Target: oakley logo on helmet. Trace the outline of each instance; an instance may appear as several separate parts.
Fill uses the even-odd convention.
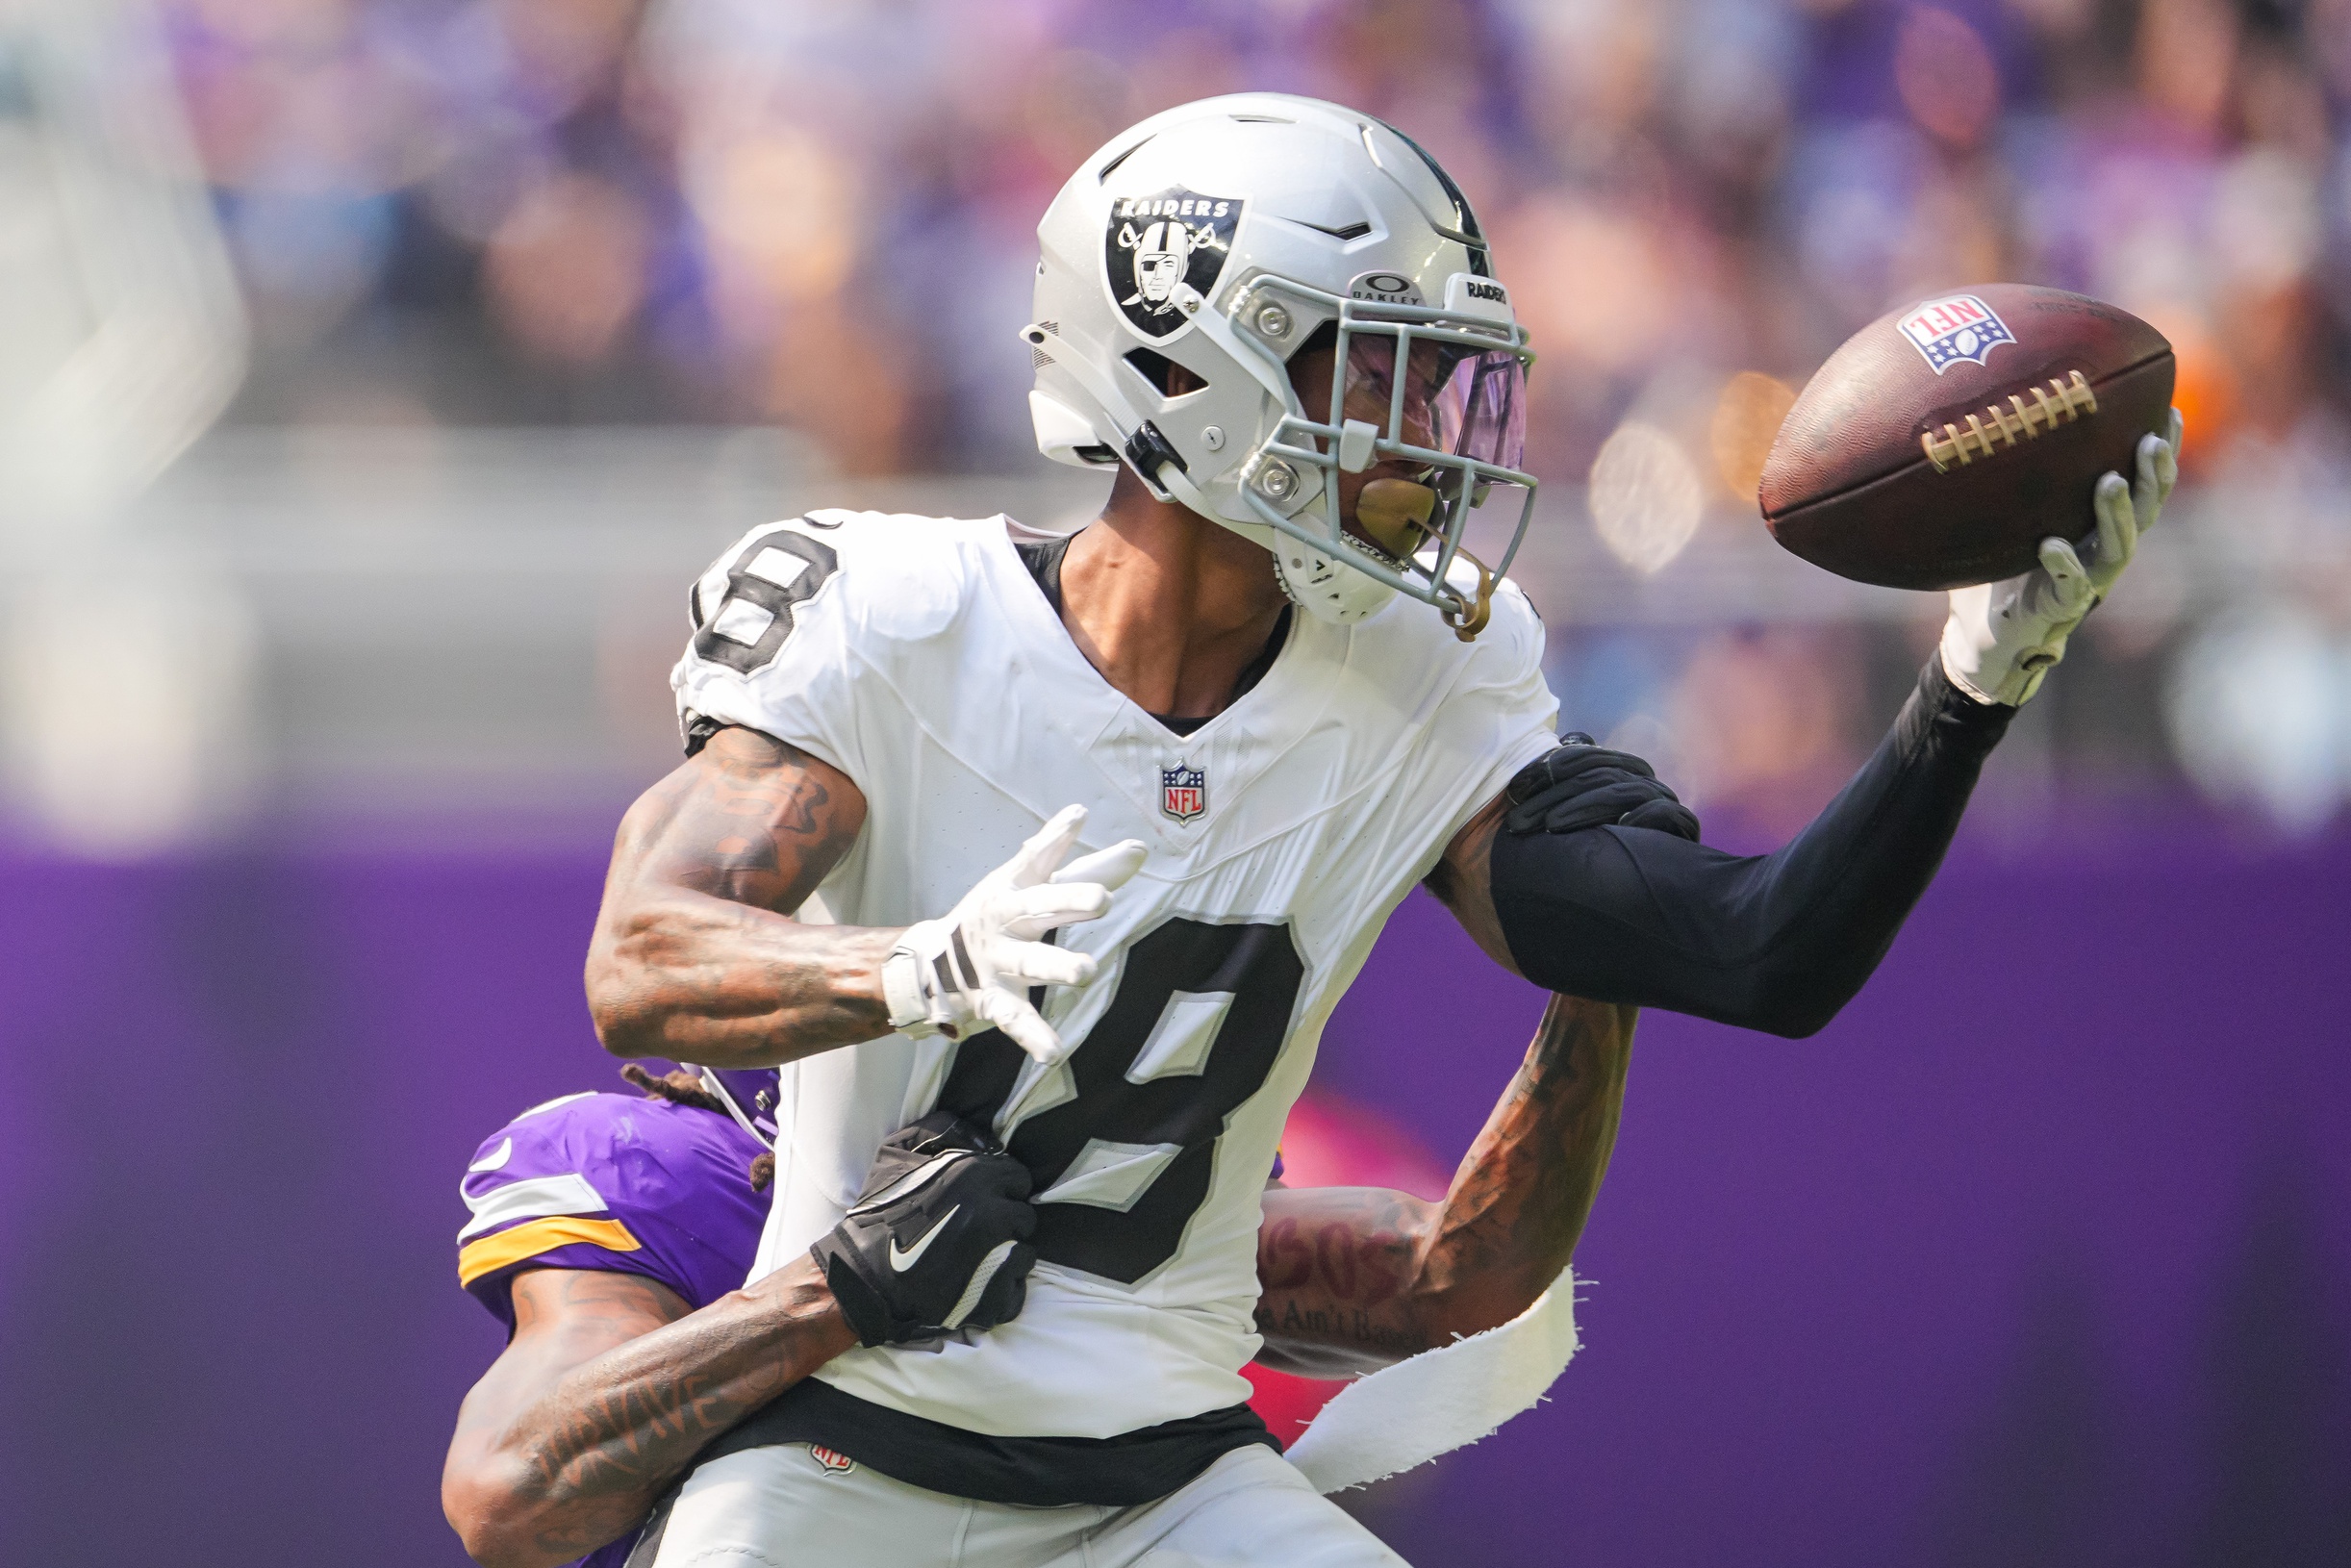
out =
[[[1210,293],[1224,266],[1245,205],[1242,200],[1202,196],[1177,186],[1150,196],[1118,198],[1112,203],[1105,246],[1106,281],[1123,314],[1137,330],[1152,338],[1168,338],[1189,322],[1175,292],[1180,283],[1203,297]]]
[[[1355,299],[1419,306],[1425,303],[1416,284],[1410,278],[1391,272],[1370,272],[1357,275],[1349,285],[1349,294]]]

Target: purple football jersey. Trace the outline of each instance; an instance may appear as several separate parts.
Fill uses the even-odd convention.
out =
[[[636,1273],[657,1280],[697,1308],[743,1284],[769,1207],[767,1194],[752,1190],[747,1171],[763,1145],[729,1118],[707,1110],[622,1094],[588,1093],[553,1100],[522,1114],[483,1142],[460,1189],[472,1216],[459,1235],[461,1283],[512,1330],[512,1277],[525,1268],[569,1268]]]
[[[481,1145],[460,1188],[471,1216],[459,1237],[459,1282],[513,1332],[512,1279],[526,1269],[558,1268],[635,1273],[658,1280],[695,1309],[743,1285],[751,1263],[769,1205],[767,1193],[752,1190],[747,1169],[765,1146],[728,1115],[624,1094],[584,1093],[546,1102],[516,1118]],[[575,1568],[623,1568],[635,1541],[634,1531],[580,1560]]]

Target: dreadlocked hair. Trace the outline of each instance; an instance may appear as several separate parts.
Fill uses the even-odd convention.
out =
[[[680,1068],[657,1077],[637,1062],[625,1063],[619,1071],[624,1080],[644,1092],[646,1097],[732,1118],[730,1109],[704,1086],[698,1075]],[[747,1176],[753,1192],[765,1191],[774,1178],[775,1155],[764,1150],[748,1165]]]
[[[657,1078],[639,1063],[631,1062],[622,1066],[620,1074],[624,1080],[645,1093],[645,1097],[729,1116],[728,1108],[705,1088],[697,1075],[679,1068]]]

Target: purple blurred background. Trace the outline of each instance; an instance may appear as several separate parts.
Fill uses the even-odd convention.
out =
[[[1790,1044],[1658,1015],[1643,1022],[1619,1152],[1583,1250],[1585,1349],[1547,1404],[1485,1445],[1366,1494],[1363,1513],[1417,1563],[1808,1564],[2321,1565],[2351,1559],[2351,1059],[2343,1023],[2351,839],[2265,850],[2187,815],[2081,852],[1968,835],[1870,989],[1820,1038]],[[497,1349],[498,1330],[453,1283],[457,1176],[478,1138],[524,1103],[614,1080],[587,1027],[576,976],[601,867],[597,854],[229,853],[110,871],[29,858],[0,866],[0,1361],[8,1368],[0,1490],[13,1561],[462,1563],[435,1505],[439,1459],[459,1394]],[[1317,1082],[1404,1123],[1450,1159],[1466,1147],[1530,1032],[1540,997],[1496,974],[1426,898],[1406,904],[1327,1038]]]

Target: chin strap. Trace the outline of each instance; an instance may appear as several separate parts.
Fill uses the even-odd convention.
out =
[[[1440,496],[1431,485],[1414,480],[1381,478],[1367,483],[1356,502],[1355,518],[1365,534],[1393,560],[1400,562],[1410,556],[1426,537]],[[1474,600],[1453,591],[1453,603],[1439,607],[1443,619],[1462,642],[1473,642],[1490,621],[1495,576],[1487,567],[1465,548],[1455,548],[1455,558],[1468,561],[1478,575]]]
[[[1461,642],[1473,642],[1490,622],[1492,597],[1497,580],[1492,571],[1464,546],[1455,550],[1455,559],[1469,562],[1477,573],[1478,581],[1474,602],[1455,597],[1454,603],[1440,607],[1440,614]]]

